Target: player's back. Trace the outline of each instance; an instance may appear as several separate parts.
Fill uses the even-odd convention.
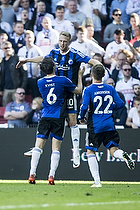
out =
[[[98,84],[93,84],[89,87],[87,88],[90,96],[90,101],[89,118],[88,123],[93,126],[94,130],[95,133],[99,133],[101,132],[114,130],[115,128],[112,116],[113,110],[115,108],[117,109],[122,107],[124,105],[122,101],[113,87],[102,83]]]
[[[68,79],[66,77],[56,76],[55,75],[51,77],[44,77],[38,80],[38,84],[39,90],[42,96],[43,100],[43,104],[42,115],[41,117],[46,117],[55,118],[66,117],[66,100],[65,102],[66,95],[66,91],[72,91],[74,90],[76,86]]]

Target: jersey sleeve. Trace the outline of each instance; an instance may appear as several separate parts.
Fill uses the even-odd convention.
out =
[[[71,80],[65,77],[64,76],[64,81],[66,90],[70,91],[71,92],[75,90],[76,87],[77,86],[73,84]]]
[[[71,50],[75,55],[76,62],[82,63],[80,62],[88,63],[88,62],[91,58],[88,56],[87,56],[83,53],[82,52],[75,49],[71,47]]]
[[[119,96],[115,89],[113,87],[113,99],[114,97],[113,109],[116,110],[121,108],[125,106],[125,105],[123,101]]]

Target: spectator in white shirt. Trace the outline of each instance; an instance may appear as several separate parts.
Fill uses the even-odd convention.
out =
[[[83,21],[86,19],[86,15],[82,12],[78,10],[77,5],[77,1],[75,0],[69,0],[68,3],[68,9],[65,11],[64,18],[70,21],[72,22],[70,23],[73,23],[75,29],[75,33],[76,35],[76,31],[78,27],[82,25]]]
[[[77,37],[76,41],[71,42],[70,47],[74,48],[75,49],[92,58],[92,56],[96,53],[98,53],[102,55],[103,57],[104,53],[104,49],[96,43],[86,38],[87,33],[87,29],[85,27],[79,26],[77,30],[76,37],[77,35]],[[84,64],[85,68],[85,70],[84,75],[85,75],[90,73],[90,68],[88,64]]]
[[[118,91],[122,93],[123,93],[124,96],[126,101],[126,106],[128,110],[128,104],[131,99],[133,96],[134,95],[133,90],[133,85],[135,84],[139,84],[140,86],[140,82],[139,80],[132,77],[131,74],[131,67],[129,63],[127,62],[125,62],[122,66],[122,71],[124,78],[116,83],[116,88],[115,86],[116,91]]]
[[[114,39],[116,40],[109,43],[108,44],[106,47],[105,52],[104,59],[104,63],[108,65],[112,65],[114,61],[115,59],[116,61],[116,56],[118,51],[121,49],[125,49],[130,50],[130,49],[129,45],[125,43],[124,37],[124,33],[123,30],[119,29],[116,29],[114,32]],[[113,69],[112,66],[111,69]]]
[[[56,30],[60,33],[63,31],[66,31],[70,33],[72,37],[72,40],[74,40],[74,27],[72,23],[68,20],[65,20],[64,18],[64,14],[65,10],[64,6],[60,5],[57,5],[55,13],[55,17],[56,17],[52,22],[52,28]]]
[[[44,17],[42,21],[42,25],[43,27],[42,31],[40,31],[37,35],[36,40],[36,44],[42,51],[44,56],[50,52],[53,48],[55,48],[58,43],[59,37],[59,32],[56,30],[52,28],[52,26],[51,19],[48,17]]]
[[[85,27],[79,26],[77,30],[76,37],[77,35],[77,40],[72,42],[70,45],[70,47],[76,48],[75,49],[80,51],[86,55],[90,57],[91,57],[95,54],[93,53],[101,53],[99,54],[104,55],[104,49],[96,43],[86,38],[87,33],[87,29]]]
[[[132,107],[129,111],[128,116],[126,121],[126,125],[130,127],[131,128],[135,129],[140,128],[140,96],[135,96],[134,99],[134,106],[136,107]]]

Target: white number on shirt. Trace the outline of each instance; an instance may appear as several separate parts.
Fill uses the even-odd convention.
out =
[[[47,96],[47,102],[51,105],[52,105],[56,102],[57,98],[57,97],[53,92],[54,88],[51,88]]]
[[[107,114],[112,113],[112,110],[109,110],[110,107],[113,102],[113,97],[111,95],[107,95],[104,97],[104,101],[107,101],[109,98],[109,101],[107,105],[103,111],[101,111],[99,110],[102,105],[103,101],[103,98],[101,96],[97,96],[94,98],[94,102],[100,101],[99,102],[94,112],[94,114]]]

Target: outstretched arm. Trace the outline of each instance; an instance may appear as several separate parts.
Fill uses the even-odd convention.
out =
[[[88,62],[88,64],[90,64],[94,66],[95,65],[99,64],[104,65],[102,63],[95,59],[93,59],[91,58]]]
[[[24,64],[28,62],[39,63],[43,60],[44,56],[37,56],[39,57],[28,58],[23,60],[19,60],[19,61],[16,66],[16,68],[19,68]]]

